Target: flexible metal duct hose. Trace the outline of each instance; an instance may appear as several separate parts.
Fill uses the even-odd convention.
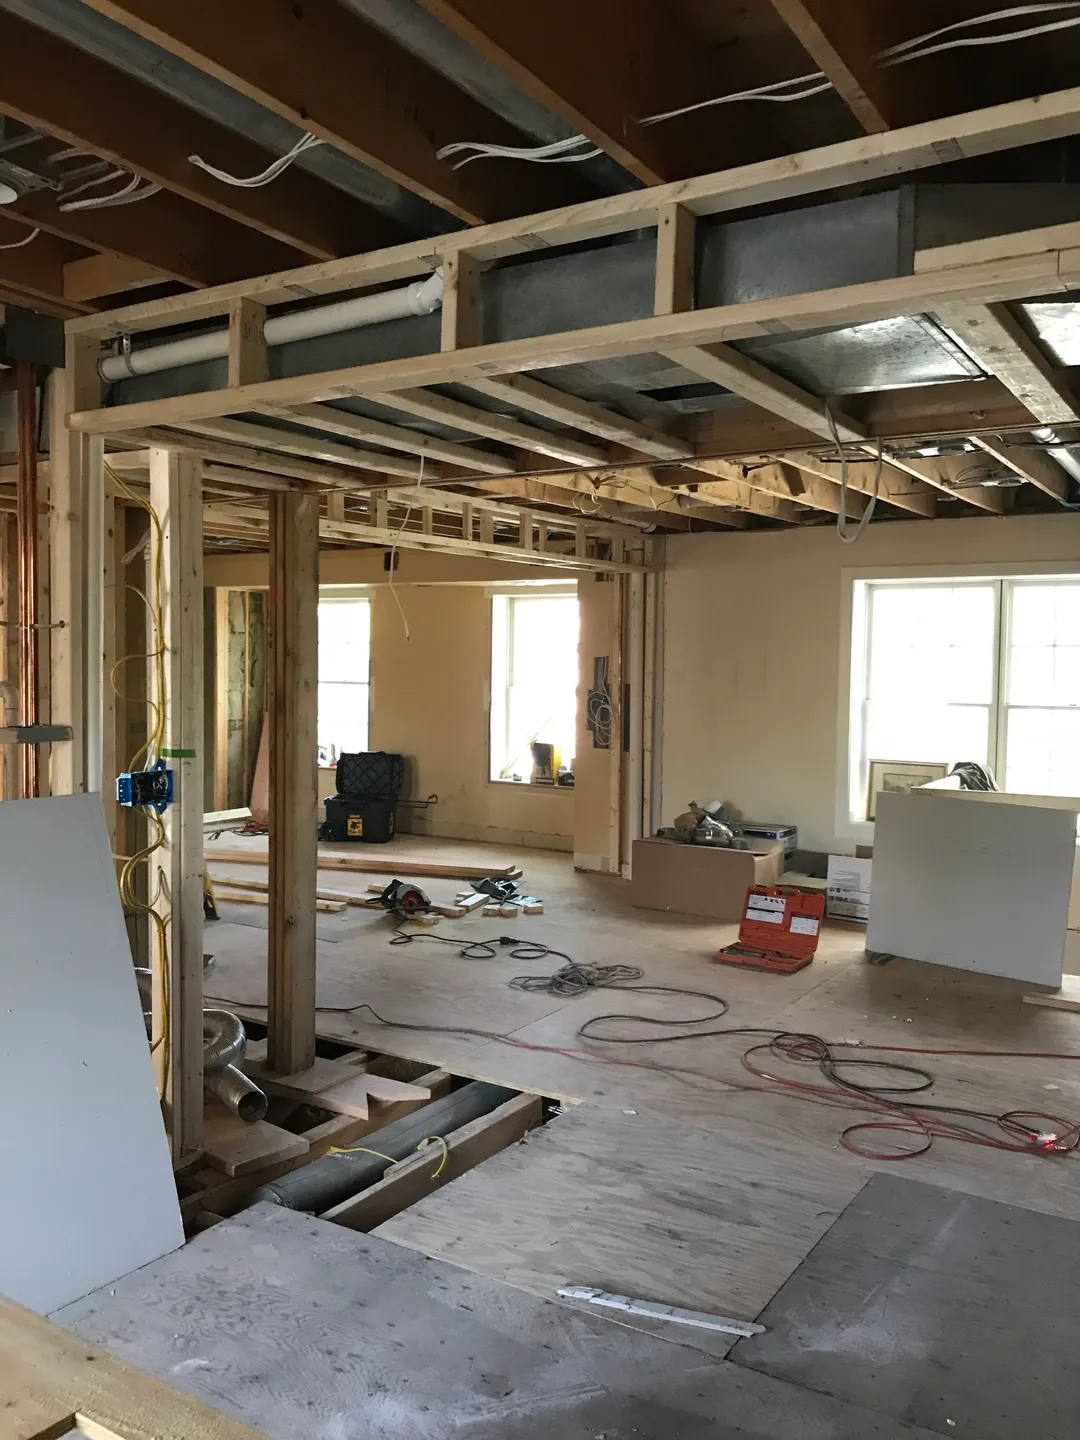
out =
[[[367,1151],[325,1156],[254,1191],[249,1202],[266,1201],[296,1210],[317,1213],[364,1190],[381,1179],[391,1162],[409,1157],[426,1136],[444,1136],[463,1125],[486,1114],[519,1093],[494,1084],[474,1081],[412,1114],[364,1138]]]
[[[204,1088],[212,1093],[242,1120],[249,1123],[263,1119],[267,1113],[268,1101],[266,1094],[235,1066],[230,1064],[205,1074]]]

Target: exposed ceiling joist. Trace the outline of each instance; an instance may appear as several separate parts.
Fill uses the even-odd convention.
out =
[[[664,514],[694,516],[733,528],[745,528],[748,516],[729,502],[722,504],[714,497],[704,496],[698,499],[662,484],[650,468],[632,466],[601,477],[593,477],[572,473],[546,475],[543,483],[583,497],[630,505],[657,516]]]
[[[877,67],[874,57],[882,47],[877,0],[796,0],[771,0],[772,6],[799,40],[867,133],[882,133],[897,123],[886,72]]]
[[[662,530],[686,530],[687,517],[677,509],[670,511],[655,511],[648,507],[637,506],[620,501],[601,499],[584,481],[580,490],[530,478],[507,478],[502,480],[480,482],[488,494],[502,496],[526,504],[541,504],[593,517],[615,521],[643,529],[655,527]],[[588,508],[580,508],[576,494],[588,495]]]
[[[1050,425],[1080,421],[1080,405],[1064,377],[1060,376],[1035,339],[1029,335],[1018,319],[1005,304],[969,305],[942,306],[937,313],[940,320],[961,342],[983,368],[1000,379],[1041,424]]]
[[[1006,493],[1003,489],[968,483],[968,474],[973,468],[972,455],[964,454],[956,456],[933,458],[911,458],[889,457],[888,465],[907,474],[923,480],[933,488],[991,514],[1002,515],[1007,510]]]
[[[435,460],[441,460],[474,472],[495,475],[513,475],[515,467],[512,461],[477,448],[445,440],[403,427],[393,425],[322,404],[289,408],[264,407],[262,413],[328,433],[340,435]]]
[[[641,119],[713,97],[737,86],[725,75],[722,57],[708,53],[681,23],[677,13],[656,0],[592,0],[585,6],[570,0],[550,0],[542,5],[494,0],[420,0],[428,10],[525,91],[589,139],[648,185],[763,158],[769,148],[761,126],[703,125],[689,132],[677,123],[643,127]]]
[[[365,491],[380,485],[404,485],[412,481],[386,475],[363,479],[356,469],[295,458],[276,451],[269,451],[161,427],[152,426],[117,433],[112,438],[121,443],[197,455],[209,461],[297,479],[321,490],[338,488],[353,491]]]
[[[516,407],[624,445],[659,459],[676,460],[693,455],[692,447],[677,437],[667,435],[655,428],[622,416],[590,401],[582,399],[525,375],[511,375],[494,379],[474,380],[469,388],[495,399],[504,401]]]
[[[244,0],[243,4],[222,4],[220,0],[89,0],[91,7],[206,72],[299,127],[469,223],[482,223],[561,204],[581,196],[580,181],[563,167],[512,167],[478,164],[458,170],[435,156],[440,146],[464,139],[520,146],[531,141],[405,49],[338,3],[300,5],[288,0]]]
[[[69,261],[64,265],[62,282],[64,298],[69,301],[84,302],[167,281],[169,277],[148,264],[111,253],[102,253]]]
[[[62,317],[85,313],[89,307],[64,295],[64,271],[67,264],[78,257],[79,252],[69,244],[51,235],[41,234],[25,243],[32,232],[27,226],[9,219],[0,212],[0,288],[8,293],[9,303],[41,309],[48,313]]]
[[[184,428],[195,435],[204,435],[213,440],[309,459],[419,481],[424,473],[419,461],[363,450],[310,435],[233,419],[221,419],[187,424]],[[443,476],[442,466],[430,469],[430,478],[435,479]]]
[[[924,481],[898,472],[893,467],[882,464],[879,480],[876,461],[860,462],[847,463],[847,483],[850,489],[864,495],[873,495],[876,481],[879,498],[896,507],[924,518],[933,518],[936,512],[936,502],[933,488]],[[787,453],[782,459],[807,475],[821,477],[839,488],[842,478],[842,469],[839,463],[823,462],[807,452]]]
[[[1064,471],[1049,454],[1031,444],[1012,443],[1000,437],[972,436],[972,441],[984,451],[1024,480],[1029,482],[1061,504],[1066,503],[1068,496],[1068,479]]]
[[[839,412],[833,412],[831,427],[825,402],[769,370],[758,362],[726,345],[721,344],[662,350],[665,358],[771,412],[802,426],[811,433],[823,438],[831,438],[834,426],[840,441],[856,441],[866,438],[866,427]]]
[[[569,464],[604,465],[610,458],[602,451],[564,436],[525,425],[511,419],[482,410],[427,390],[409,389],[371,397],[388,406],[419,417],[549,456]]]
[[[190,162],[193,153],[228,172],[241,176],[261,173],[273,158],[245,137],[7,11],[0,11],[0,110],[30,126],[133,171],[168,190],[314,258],[331,258],[391,243],[400,236],[391,223],[300,168],[292,167],[269,186],[250,188],[227,185]]]
[[[783,461],[767,461],[758,465],[744,465],[736,467],[725,461],[697,461],[694,468],[704,473],[711,473],[730,480],[732,469],[737,470],[740,479],[757,491],[780,499],[789,500],[812,509],[835,515],[840,510],[840,492],[838,486],[830,480],[805,472]],[[861,494],[855,493],[848,499],[848,513],[854,520],[862,515],[866,502]]]

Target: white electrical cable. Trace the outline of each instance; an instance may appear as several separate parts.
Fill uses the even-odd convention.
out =
[[[18,241],[0,245],[0,250],[11,250],[23,247],[29,244],[41,234],[40,228],[33,228],[26,237]]]
[[[950,49],[995,45],[1080,26],[1080,16],[1001,34],[959,37],[936,44],[929,43],[954,32],[981,24],[1065,10],[1080,10],[1080,0],[1042,0],[1042,3],[1025,4],[959,21],[889,47],[874,58],[885,69]],[[643,128],[720,105],[754,101],[780,103],[801,100],[834,89],[824,73],[820,71],[748,90],[720,96],[643,118],[637,123]],[[564,163],[592,158],[604,152],[596,148],[582,154],[570,153],[589,143],[587,136],[575,135],[552,146],[518,148],[484,144],[480,142],[458,142],[436,151],[436,158],[445,158],[463,151],[475,151],[453,168],[481,158],[514,158],[540,163]],[[795,90],[800,84],[807,88]]]
[[[259,188],[269,184],[278,177],[301,155],[310,149],[323,145],[325,142],[310,132],[306,132],[290,150],[267,166],[265,170],[253,176],[239,177],[217,168],[195,154],[189,155],[189,162],[226,184],[241,188]]]
[[[880,485],[884,460],[883,443],[879,441],[877,450],[876,465],[872,493],[861,517],[853,529],[848,529],[847,503],[849,488],[848,462],[845,449],[840,439],[831,407],[826,401],[825,413],[830,432],[839,452],[841,470],[839,503],[837,517],[837,534],[843,543],[850,545],[858,541],[866,531],[874,514],[880,494]]]
[[[144,182],[140,176],[132,174],[127,184],[117,191],[105,196],[94,196],[81,200],[67,200],[60,203],[57,208],[64,213],[83,211],[93,211],[135,203],[160,192],[161,186],[151,182]]]
[[[414,508],[412,500],[407,503],[406,511],[394,537],[391,547],[388,584],[390,593],[396,604],[404,627],[406,643],[411,639],[410,628],[400,599],[396,591],[394,581],[397,551],[397,543],[406,526]],[[419,491],[423,485],[425,456],[421,451],[418,477],[415,498],[419,498]]]

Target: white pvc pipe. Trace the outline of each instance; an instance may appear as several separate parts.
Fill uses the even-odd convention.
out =
[[[441,271],[426,279],[393,291],[361,296],[319,307],[272,317],[266,321],[264,333],[267,344],[273,346],[351,330],[410,316],[428,314],[441,307],[443,287]],[[228,329],[224,329],[108,356],[99,363],[100,374],[105,381],[110,382],[228,356]]]

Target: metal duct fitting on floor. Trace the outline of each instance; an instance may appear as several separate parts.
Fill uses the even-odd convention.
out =
[[[475,1081],[365,1138],[369,1148],[362,1152],[328,1155],[255,1190],[249,1203],[265,1201],[296,1210],[317,1214],[377,1183],[392,1163],[409,1157],[426,1137],[449,1135],[452,1131],[494,1110],[519,1092],[501,1086]]]
[[[246,1033],[239,1017],[223,1009],[205,1008],[203,1012],[204,1060],[204,1088],[224,1104],[243,1121],[252,1123],[265,1117],[268,1106],[267,1095],[237,1068],[236,1062],[242,1058],[246,1043]]]

